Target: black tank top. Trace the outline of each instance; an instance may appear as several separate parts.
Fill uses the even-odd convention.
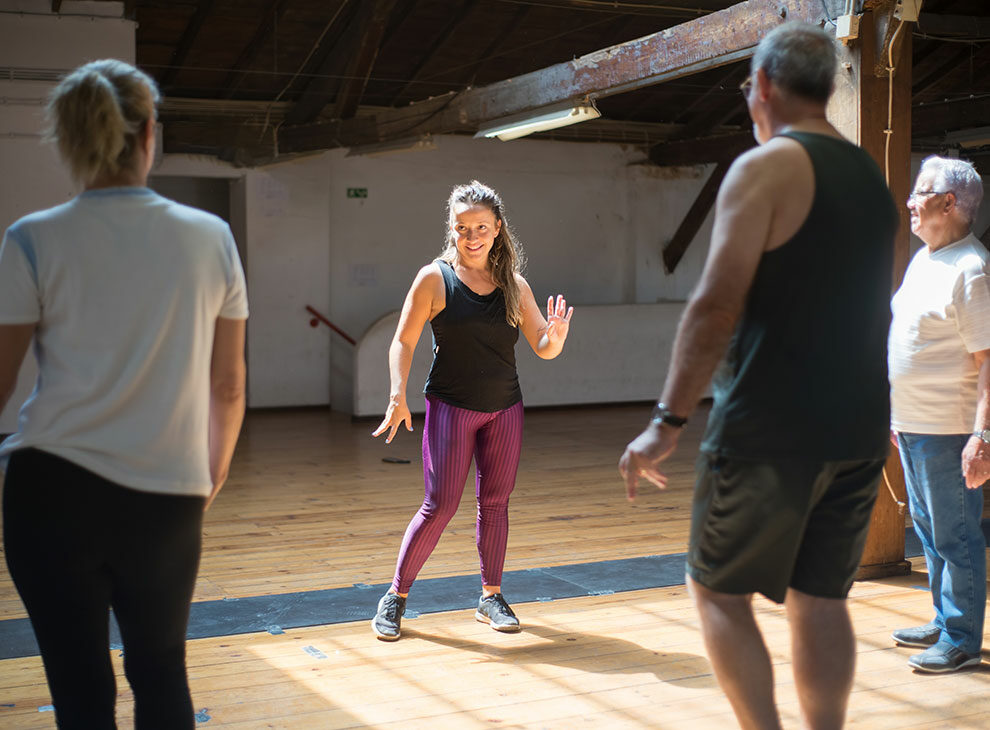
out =
[[[480,296],[460,281],[450,264],[438,260],[445,286],[445,307],[431,320],[434,358],[424,392],[456,407],[485,412],[501,411],[514,405],[522,399],[516,370],[514,348],[518,338],[518,328],[508,325],[503,291],[498,288],[488,295]]]
[[[802,144],[814,167],[815,192],[811,210],[801,228],[786,244],[762,255],[740,320],[726,356],[713,382],[714,403],[701,449],[744,459],[797,457],[824,461],[883,458],[888,451],[889,399],[886,346],[889,324],[894,235],[898,227],[898,214],[880,170],[865,151],[846,141],[825,135],[792,132],[785,135]]]

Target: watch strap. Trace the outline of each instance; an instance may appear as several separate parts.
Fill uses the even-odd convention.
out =
[[[675,415],[663,402],[658,402],[654,407],[651,416],[651,423],[658,425],[663,424],[678,428],[684,427],[688,421],[686,417]]]

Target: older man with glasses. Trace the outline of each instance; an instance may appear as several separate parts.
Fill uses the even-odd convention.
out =
[[[907,198],[912,230],[925,244],[914,257],[892,302],[893,318],[889,341],[893,441],[900,451],[914,525],[924,549],[935,616],[927,625],[893,631],[896,644],[926,649],[908,659],[909,665],[923,672],[949,672],[980,664],[986,597],[986,543],[981,527],[983,504],[982,484],[990,477],[990,254],[970,230],[984,193],[980,177],[970,162],[933,156],[923,161],[913,193]]]

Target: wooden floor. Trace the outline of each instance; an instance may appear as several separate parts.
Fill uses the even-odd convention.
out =
[[[375,641],[366,622],[189,641],[188,662],[199,727],[268,728],[410,727],[415,728],[723,728],[735,726],[731,711],[711,675],[692,607],[681,587],[515,605],[526,629],[518,635],[501,635],[474,621],[472,611],[431,614],[404,621],[404,638],[394,645]],[[227,487],[207,515],[202,566],[195,600],[267,595],[389,581],[403,529],[422,498],[419,434],[400,433],[390,447],[369,437],[375,424],[321,411],[250,413]],[[512,503],[508,570],[681,552],[685,549],[698,425],[692,424],[670,469],[671,487],[663,493],[645,485],[637,502],[628,504],[615,466],[622,449],[646,419],[648,406],[536,410],[528,413],[523,457]],[[892,647],[890,630],[928,621],[931,606],[924,573],[855,584],[850,603],[858,638],[858,672],[847,726],[867,728],[990,728],[990,665],[946,678],[917,675],[904,662],[912,650]],[[0,660],[0,728],[53,728],[54,720],[39,658]],[[466,497],[421,578],[476,573],[473,500]],[[775,662],[778,698],[786,727],[798,727],[796,701],[790,674],[786,619],[778,606],[759,598],[756,607]],[[4,568],[0,575],[0,620],[25,616]],[[129,727],[132,708],[126,681],[119,677],[121,727]],[[410,464],[385,464],[384,456],[409,458]]]

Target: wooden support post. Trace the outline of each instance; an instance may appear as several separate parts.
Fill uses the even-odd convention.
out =
[[[911,129],[911,25],[906,24],[898,35],[894,49],[893,108],[892,133],[887,151],[887,138],[889,79],[885,46],[878,39],[889,38],[889,22],[893,22],[890,7],[864,13],[860,26],[860,37],[840,54],[841,63],[835,93],[828,109],[829,119],[842,133],[868,151],[883,171],[889,162],[889,182],[892,194],[901,212],[901,225],[895,242],[894,287],[898,287],[909,260],[909,216],[904,202],[911,188],[910,169]],[[905,518],[898,508],[897,501],[906,502],[904,478],[897,452],[893,449],[886,463],[885,476],[895,494],[882,482],[872,516],[870,531],[857,578],[865,579],[910,572],[910,564],[905,558]],[[849,225],[856,225],[855,203],[851,202],[846,214]]]
[[[715,202],[719,188],[733,160],[729,159],[718,162],[670,241],[664,246],[662,256],[665,269],[668,274],[673,273],[677,265],[703,223]]]

